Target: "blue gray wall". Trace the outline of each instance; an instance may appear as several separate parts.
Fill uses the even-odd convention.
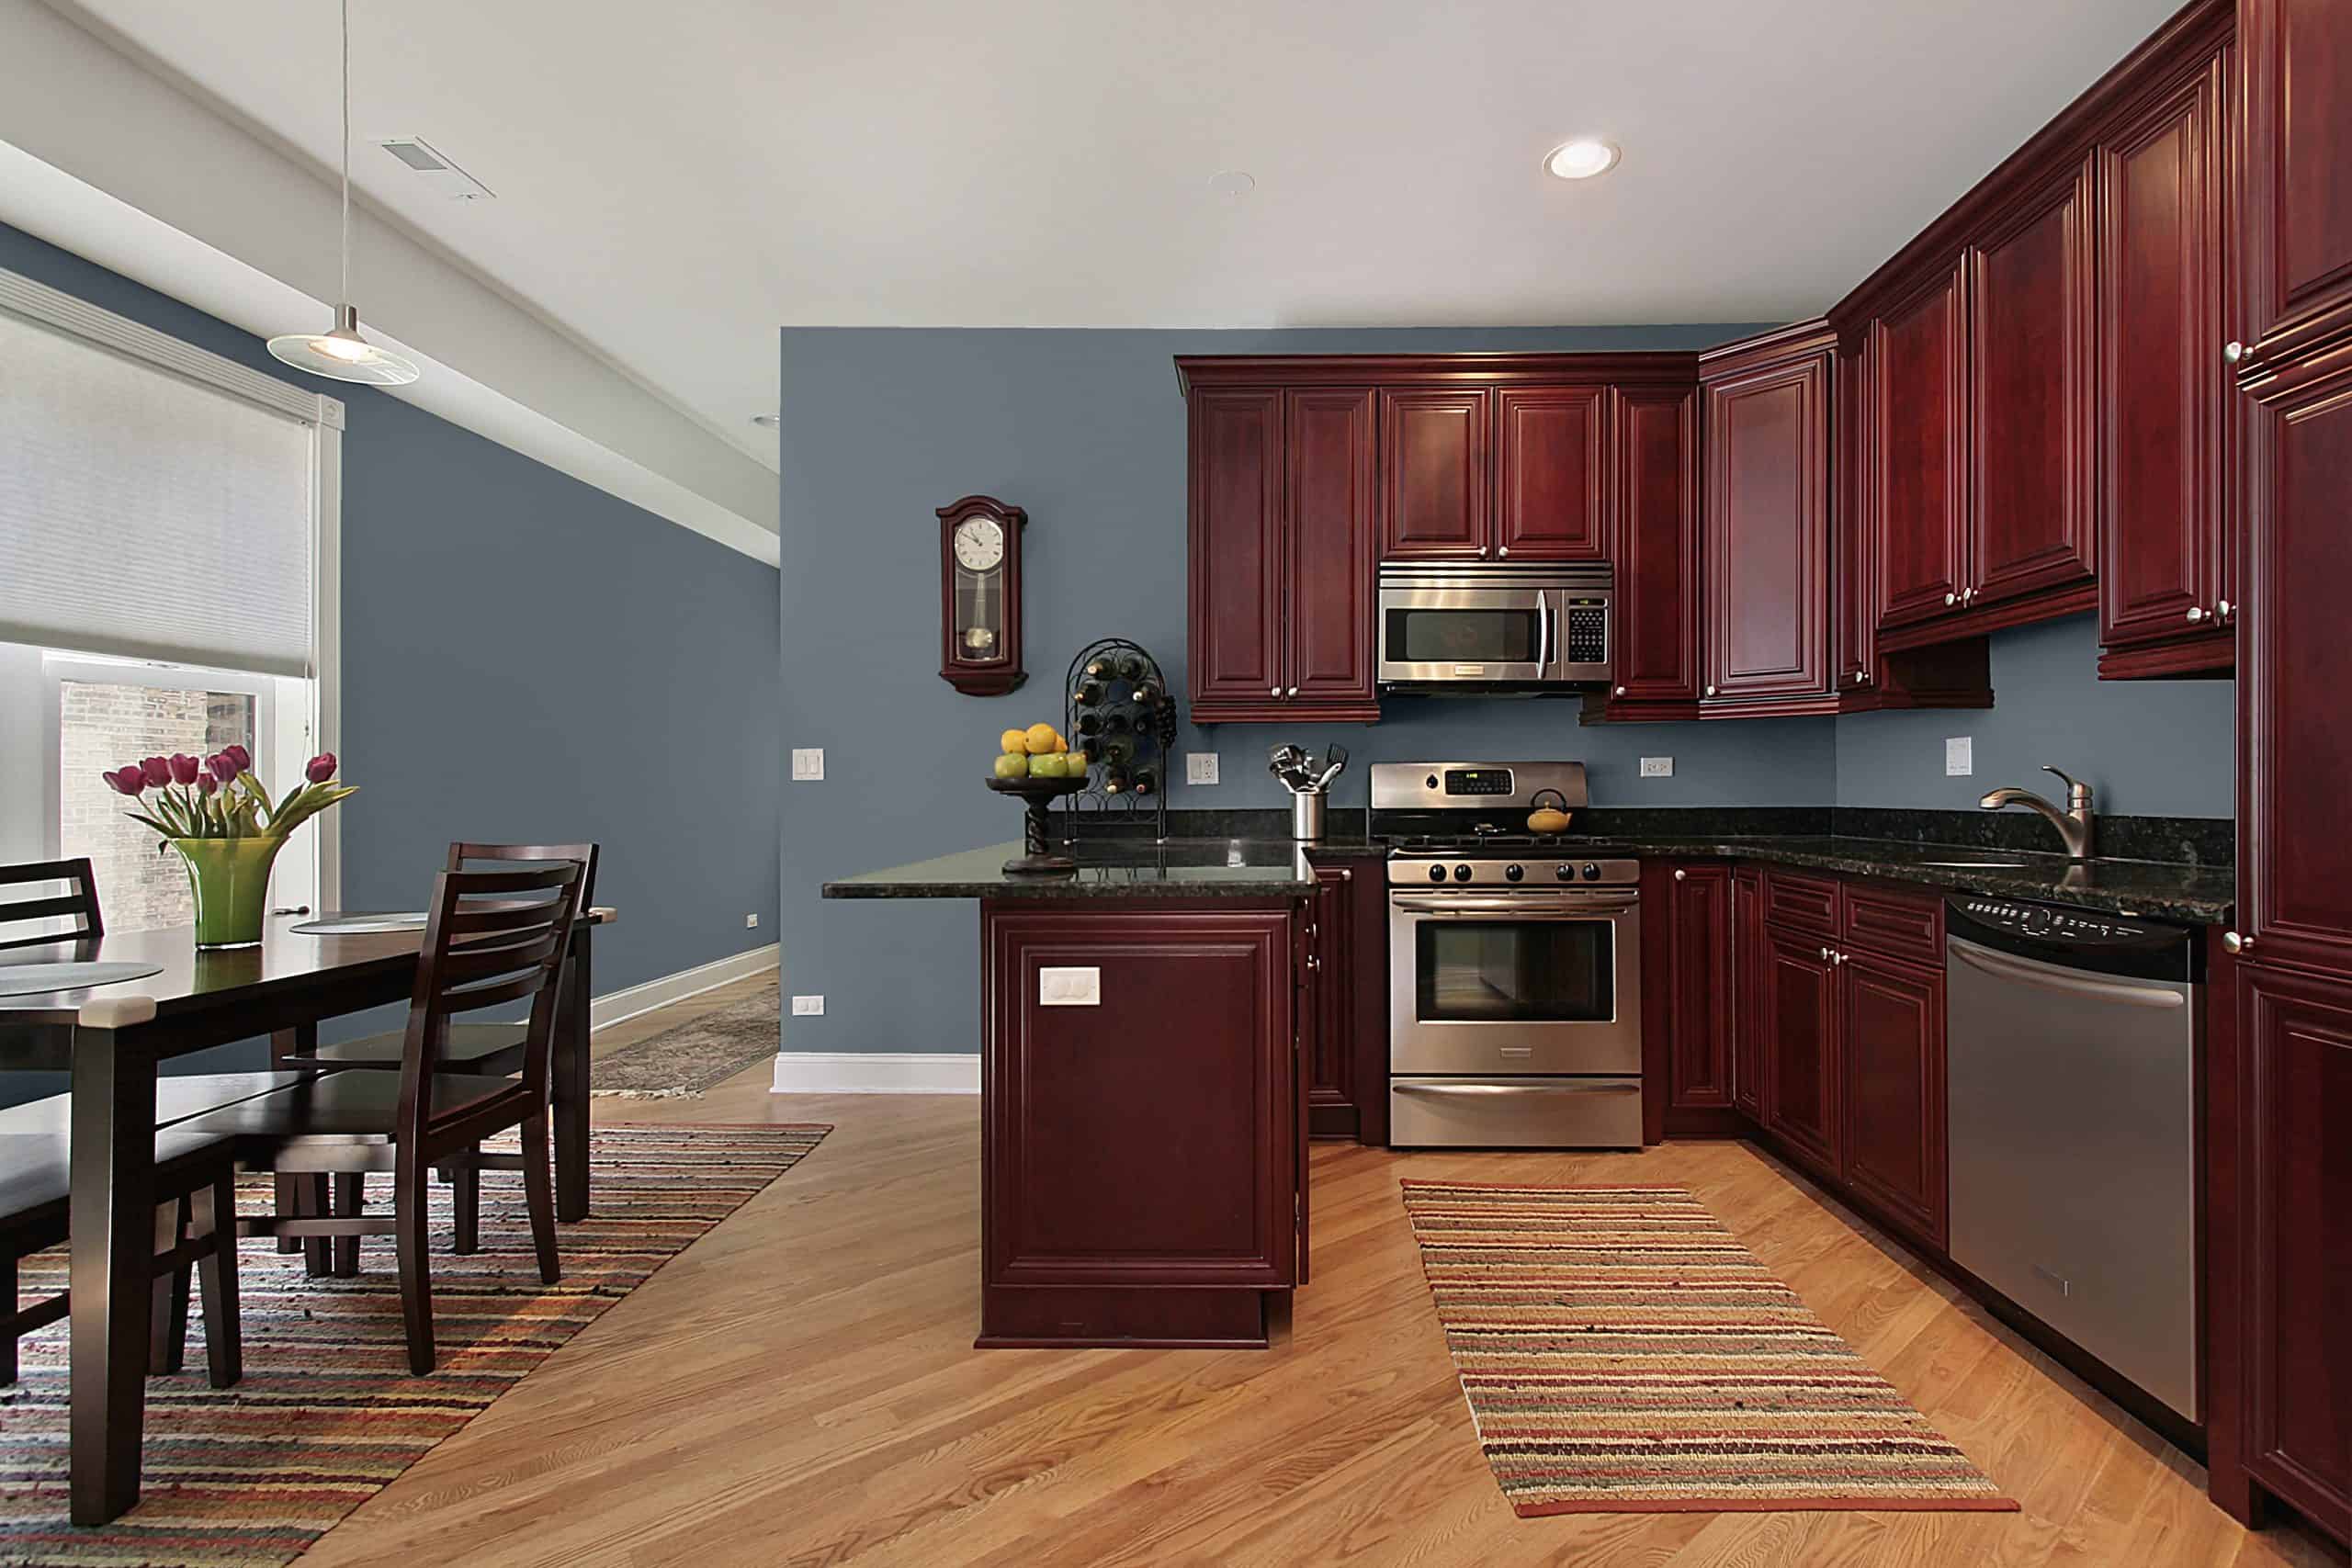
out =
[[[596,989],[607,992],[764,944],[775,924],[779,709],[776,574],[763,564],[377,390],[347,386],[343,517],[343,763],[362,793],[340,807],[345,902],[358,908],[417,906],[452,838],[601,841],[598,900],[622,908],[622,922],[597,939]],[[285,370],[252,335],[3,224],[0,265],[314,391],[328,386]]]
[[[1170,357],[1190,353],[1433,352],[1701,346],[1744,333],[1745,326],[1532,330],[1259,331],[786,329],[782,338],[783,746],[825,748],[828,779],[783,787],[781,938],[787,991],[825,995],[825,1016],[784,1019],[786,1050],[964,1052],[977,1049],[977,911],[967,902],[822,902],[823,880],[1016,836],[1015,811],[978,786],[1001,728],[1060,718],[1059,674],[1078,648],[1099,635],[1126,635],[1155,650],[1181,690],[1185,652],[1184,416]],[[1607,728],[1579,728],[1571,705],[1392,701],[1381,725],[1187,728],[1179,750],[1216,750],[1225,783],[1213,789],[1170,784],[1175,807],[1279,807],[1284,797],[1262,768],[1268,745],[1341,740],[1354,756],[1339,804],[1361,805],[1366,763],[1441,756],[1577,756],[1589,762],[1595,800],[1614,805],[1969,805],[1992,782],[2024,782],[2041,761],[2082,760],[2111,811],[2229,816],[2229,683],[2096,683],[2094,633],[2084,620],[1996,637],[1993,671],[1999,705],[1989,712]],[[936,677],[936,506],[974,491],[1025,506],[1026,688],[1004,699],[960,697]],[[1976,777],[1944,781],[1943,735],[1975,737]],[[1642,755],[1672,755],[1672,779],[1638,778]]]
[[[2092,785],[2102,813],[2228,818],[2234,815],[2234,683],[2230,681],[2098,681],[2097,616],[2087,615],[1996,634],[1990,642],[1995,707],[1986,710],[1892,712],[1836,719],[1837,804],[1856,807],[1973,809],[1980,794],[2001,785],[2018,785],[2048,795],[2061,786],[2039,769],[2053,763]],[[1946,737],[1973,738],[1973,775],[1951,778],[1943,771]]]

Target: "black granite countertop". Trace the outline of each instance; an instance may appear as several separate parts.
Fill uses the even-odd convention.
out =
[[[1562,836],[1557,853],[1750,860],[1944,889],[2032,898],[2191,923],[2226,924],[2232,917],[2235,889],[2233,867],[2117,859],[2076,864],[2054,854],[1834,835],[1690,835],[1616,833]],[[1384,853],[1384,845],[1361,836],[1336,837],[1310,846],[1261,837],[1173,839],[1160,845],[1142,836],[1105,836],[1074,846],[1080,866],[1074,874],[1046,877],[1009,875],[1001,867],[1022,852],[1017,842],[999,844],[824,884],[823,896],[835,898],[1119,897],[1192,897],[1250,898],[1302,897],[1312,889],[1312,872],[1299,850],[1332,856]]]

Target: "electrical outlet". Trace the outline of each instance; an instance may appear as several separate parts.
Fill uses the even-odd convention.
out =
[[[744,921],[746,929],[756,929],[759,924],[759,915],[755,912],[749,912],[745,915]]]
[[[1967,776],[1973,774],[1973,739],[1969,737],[1952,737],[1945,739],[1945,773],[1947,776]]]
[[[795,995],[792,998],[791,1011],[794,1016],[823,1016],[825,998],[821,995]]]
[[[1216,785],[1219,784],[1219,753],[1191,752],[1186,754],[1186,784],[1191,784]]]
[[[795,748],[791,753],[791,778],[796,782],[823,781],[824,775],[824,750],[820,748]]]
[[[1672,777],[1674,773],[1674,760],[1670,757],[1644,757],[1640,759],[1639,774],[1643,777]]]
[[[1039,1006],[1049,1007],[1101,1006],[1100,970],[1095,966],[1070,966],[1067,967],[1041,967],[1039,971]]]

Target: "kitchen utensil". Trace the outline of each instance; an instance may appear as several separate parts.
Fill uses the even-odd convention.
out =
[[[1301,842],[1319,842],[1325,832],[1328,795],[1318,791],[1303,791],[1293,794],[1293,840]]]
[[[1348,760],[1348,753],[1345,748],[1335,743],[1327,748],[1326,764],[1314,780],[1313,787],[1318,791],[1326,790],[1330,783],[1344,768]]]
[[[1573,819],[1567,809],[1565,795],[1556,789],[1543,789],[1531,797],[1531,811],[1526,822],[1530,832],[1541,835],[1554,834],[1566,830]],[[1555,804],[1545,805],[1546,795]]]

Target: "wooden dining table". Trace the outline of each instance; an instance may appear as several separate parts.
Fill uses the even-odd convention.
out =
[[[422,930],[314,936],[292,931],[302,916],[272,917],[260,945],[200,953],[187,926],[8,949],[0,965],[107,960],[157,967],[149,976],[85,989],[0,997],[0,1069],[67,1070],[71,1075],[70,1267],[70,1515],[76,1524],[104,1524],[138,1501],[152,1302],[154,1131],[159,1066],[192,1052],[261,1036],[311,1037],[319,1021],[409,999],[417,966]],[[583,915],[562,975],[550,1066],[558,1217],[574,1222],[589,1213],[591,931],[616,915],[604,907]]]

